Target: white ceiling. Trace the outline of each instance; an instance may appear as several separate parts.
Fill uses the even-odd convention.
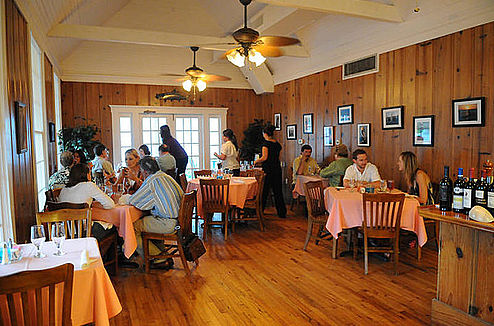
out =
[[[185,46],[207,43],[217,43],[232,39],[228,36],[242,25],[243,14],[241,4],[235,0],[15,0],[32,28],[34,37],[49,56],[63,80],[158,84],[179,84],[173,78],[161,76],[170,73],[180,74],[192,64],[192,52]],[[249,5],[249,26],[259,31],[263,35],[278,35],[298,37],[303,45],[284,48],[287,56],[268,59],[267,64],[272,74],[273,83],[277,84],[340,65],[344,62],[374,53],[381,53],[478,25],[494,20],[494,0],[418,0],[419,12],[414,14],[416,0],[299,0],[260,0]],[[212,83],[214,87],[252,88],[239,69],[220,57],[223,52],[212,49],[228,49],[228,46],[204,46],[198,53],[198,65],[207,72],[231,77],[232,81]],[[386,15],[382,9],[395,10],[403,22],[384,22],[382,17]],[[330,10],[313,10],[318,5]],[[375,18],[363,18],[368,13]]]

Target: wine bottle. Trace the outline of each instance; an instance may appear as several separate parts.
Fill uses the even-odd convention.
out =
[[[465,183],[463,176],[463,169],[459,167],[458,172],[458,177],[454,183],[453,188],[453,211],[459,213],[463,212],[464,207],[463,206],[463,202]]]
[[[465,214],[468,214],[470,210],[473,206],[473,192],[475,188],[474,175],[475,168],[471,168],[469,171],[469,180],[465,183],[464,192],[463,205]]]
[[[485,179],[486,170],[482,170],[481,173],[481,177],[477,184],[475,191],[475,205],[477,205],[481,206],[485,208],[487,207],[487,183]]]
[[[492,215],[494,215],[494,181],[493,183],[494,176],[491,176],[488,183],[489,183],[489,187],[487,189],[487,208]]]
[[[450,211],[452,206],[452,196],[453,186],[452,181],[449,177],[449,166],[444,166],[444,176],[441,180],[439,184],[439,198],[440,210],[443,211]]]

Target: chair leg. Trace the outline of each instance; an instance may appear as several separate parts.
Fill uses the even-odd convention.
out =
[[[258,217],[259,221],[260,228],[263,233],[265,229],[264,223],[264,220],[262,212],[262,208],[258,207],[256,207],[256,213]]]
[[[367,275],[368,273],[368,240],[366,236],[364,234],[364,274]]]
[[[338,238],[333,237],[332,252],[332,258],[335,259],[337,258],[337,252]]]
[[[418,243],[418,240],[417,242],[417,260],[420,261],[421,261],[422,257],[421,248]]]
[[[119,234],[115,233],[113,247],[114,245],[114,252],[115,258],[114,267],[114,271],[115,275],[118,275],[118,235]]]
[[[355,260],[357,259],[358,241],[358,232],[355,230],[350,230],[351,233],[352,231],[352,235],[349,237],[352,239],[353,251],[353,259]]]
[[[144,237],[142,238],[144,255],[145,272],[148,273],[150,272],[150,268],[149,251],[149,242],[148,244],[149,239]]]
[[[187,275],[190,276],[190,269],[189,269],[187,261],[185,257],[184,250],[181,243],[180,244],[180,240],[177,240],[177,246],[182,263],[182,264]]]
[[[394,271],[395,275],[398,275],[397,267],[399,260],[399,242],[398,237],[395,241],[393,253],[394,253]],[[417,245],[418,247],[418,244]]]
[[[225,220],[224,223],[224,227],[225,229],[224,234],[224,238],[225,242],[227,240],[228,232],[228,226],[229,212],[226,212],[224,215]]]
[[[308,225],[306,238],[303,250],[305,251],[310,240],[312,234],[313,224],[312,220],[309,216],[308,221]]]
[[[240,215],[239,211],[236,208],[233,210],[234,214],[232,217],[231,226],[232,224],[232,233],[235,233],[235,230],[236,220]]]

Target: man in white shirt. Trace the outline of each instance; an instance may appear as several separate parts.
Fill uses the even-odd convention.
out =
[[[371,186],[376,188],[380,186],[380,181],[381,179],[377,167],[368,161],[367,155],[365,151],[361,149],[356,149],[352,154],[352,158],[354,163],[346,169],[345,174],[343,179],[343,183],[345,187],[350,187],[350,180],[360,181],[363,186]]]

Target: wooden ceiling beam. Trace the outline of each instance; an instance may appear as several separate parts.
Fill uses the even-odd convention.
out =
[[[258,2],[265,3],[271,5],[301,9],[336,14],[346,15],[369,19],[397,23],[403,22],[397,6],[362,0],[302,0],[255,0]]]

